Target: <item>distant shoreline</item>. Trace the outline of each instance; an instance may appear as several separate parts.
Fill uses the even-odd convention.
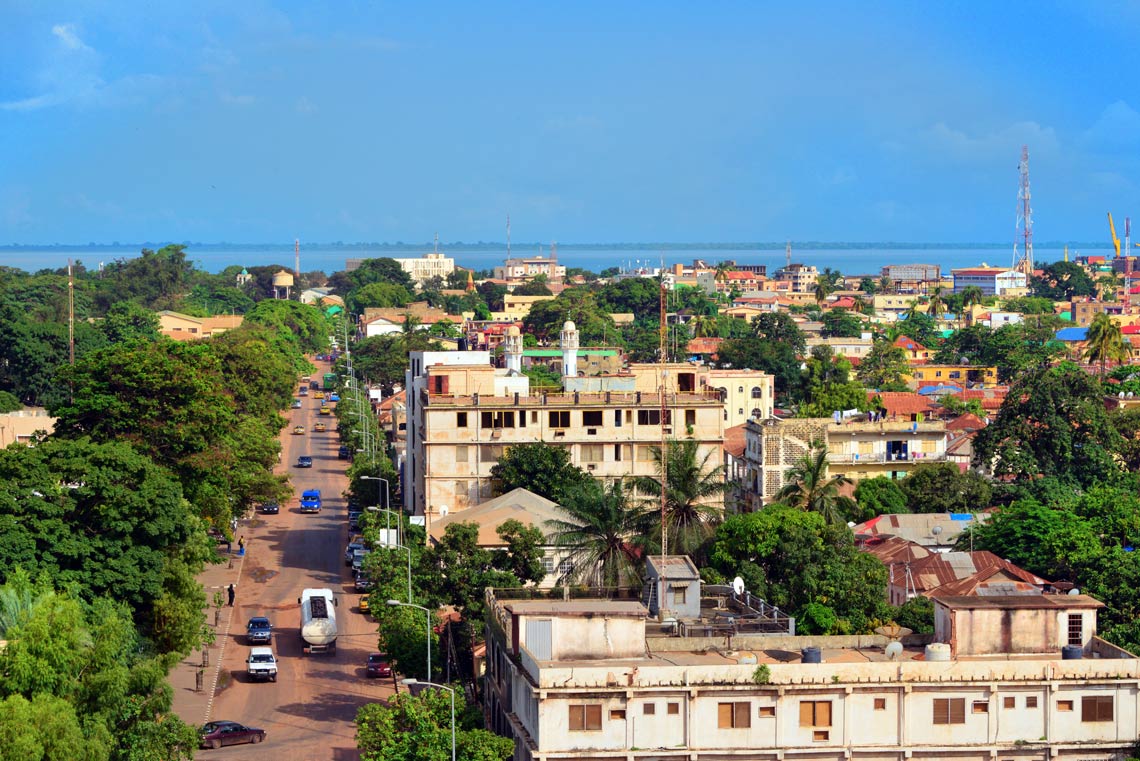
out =
[[[214,243],[165,241],[161,242],[127,242],[75,244],[0,244],[0,252],[8,251],[15,252],[50,250],[67,251],[94,251],[150,248],[155,249],[174,243],[185,246],[192,251],[261,251],[278,248],[293,251],[293,241],[270,243]],[[788,241],[768,242],[736,242],[566,243],[556,243],[558,249],[564,251],[614,250],[643,251],[784,251]],[[791,241],[793,251],[802,250],[1012,250],[1013,243],[868,242]],[[301,250],[312,249],[355,251],[377,250],[421,253],[434,249],[435,243],[377,242],[333,243],[312,242],[301,244]],[[459,251],[501,250],[506,248],[506,242],[469,242],[439,243],[440,252]],[[1109,245],[1102,241],[1067,242],[1046,241],[1035,243],[1041,249],[1081,248],[1100,249]],[[550,244],[546,242],[512,242],[511,247],[522,255],[538,248],[549,250]]]

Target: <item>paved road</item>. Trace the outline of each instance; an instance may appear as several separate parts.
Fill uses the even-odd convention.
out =
[[[342,557],[347,538],[345,461],[337,459],[339,440],[336,432],[315,433],[312,426],[320,420],[335,428],[335,418],[317,416],[320,402],[310,397],[303,398],[303,409],[290,411],[292,418],[283,435],[282,469],[290,472],[297,497],[282,506],[279,516],[259,516],[238,531],[245,535],[247,552],[239,583],[231,640],[227,644],[211,720],[232,720],[268,729],[266,742],[198,753],[200,759],[237,757],[253,760],[351,761],[359,758],[355,745],[353,720],[359,706],[391,696],[393,682],[366,679],[364,668],[367,653],[377,649],[376,625],[357,611],[357,595]],[[338,645],[335,655],[304,655],[300,649],[298,596],[305,587],[330,587],[337,596]],[[252,683],[245,678],[244,663],[248,650],[243,634],[245,621],[252,615],[268,615],[275,629],[273,645],[280,662],[278,682]],[[325,506],[319,515],[298,513],[300,491],[309,488],[321,488]],[[315,461],[312,470],[292,467],[301,454],[310,454]],[[293,425],[305,425],[306,435],[291,435]]]

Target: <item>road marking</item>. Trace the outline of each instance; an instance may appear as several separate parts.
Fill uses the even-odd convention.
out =
[[[213,703],[216,696],[216,687],[220,676],[220,672],[224,657],[225,646],[229,638],[231,627],[235,617],[236,607],[232,607],[225,630],[224,637],[217,653],[217,659],[212,680],[210,687],[210,694],[207,704],[203,724],[208,723],[211,715]],[[239,581],[246,557],[248,553],[241,555],[238,567],[238,579]]]

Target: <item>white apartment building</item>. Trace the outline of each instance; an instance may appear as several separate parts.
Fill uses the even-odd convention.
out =
[[[589,598],[561,600],[504,599],[512,590],[488,590],[487,648],[484,707],[488,728],[515,741],[514,761],[778,761],[944,761],[954,759],[1107,761],[1127,757],[1140,733],[1140,660],[1096,636],[1096,611],[1103,604],[1085,595],[964,596],[936,598],[934,637],[893,640],[884,636],[801,637],[785,635],[702,635],[698,624],[683,637],[669,636],[671,628],[647,619],[647,610],[636,600]]]
[[[441,253],[428,253],[421,257],[415,258],[398,258],[394,259],[411,278],[417,286],[422,286],[424,282],[434,277],[439,277],[445,279],[455,270],[455,260]]]
[[[799,293],[811,294],[814,290],[819,272],[814,265],[806,265],[799,263],[793,263],[778,269],[772,279],[779,281],[788,281],[791,285],[791,291]]]

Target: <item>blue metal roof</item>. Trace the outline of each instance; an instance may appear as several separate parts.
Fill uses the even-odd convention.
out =
[[[1056,339],[1062,341],[1078,342],[1086,340],[1088,329],[1085,327],[1068,327],[1059,329],[1055,335]]]
[[[919,395],[934,396],[942,396],[942,395],[958,393],[964,390],[960,387],[955,385],[938,385],[936,386],[929,386],[918,390]]]

